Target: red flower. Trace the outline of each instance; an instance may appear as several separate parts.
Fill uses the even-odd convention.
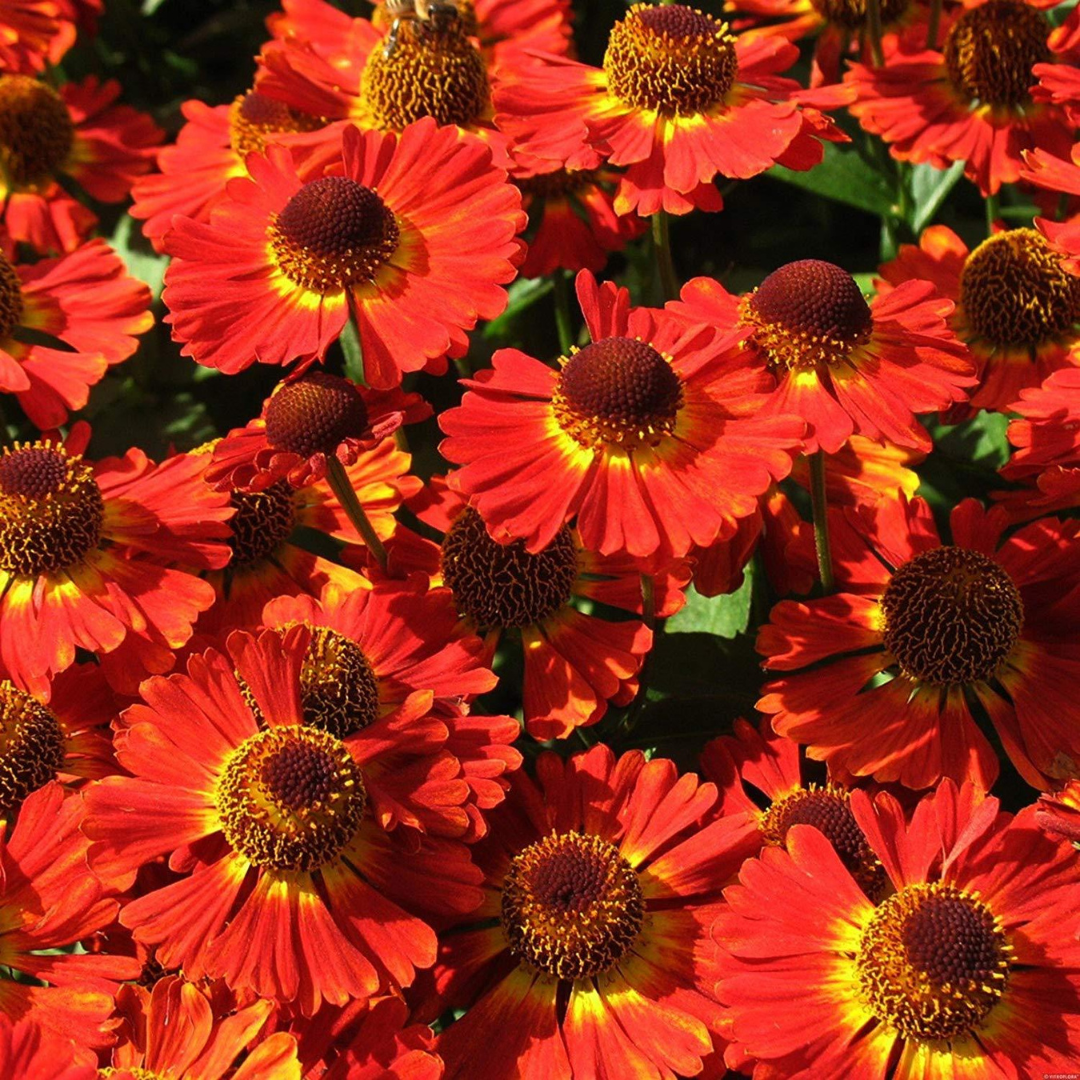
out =
[[[103,655],[125,646],[123,663],[106,668],[111,680],[131,690],[145,673],[169,670],[174,650],[186,644],[196,617],[213,603],[214,589],[191,574],[171,567],[210,568],[226,564],[229,504],[202,483],[200,466],[180,457],[154,467],[139,450],[93,464],[82,456],[90,431],[80,423],[63,444],[52,438],[2,449],[0,459],[0,667],[15,684],[28,690],[45,690],[47,677],[72,665],[77,647]]]
[[[0,71],[24,73],[40,72],[44,69],[47,57],[64,25],[60,20],[60,12],[54,0],[0,0]]]
[[[121,88],[114,80],[101,84],[92,76],[80,83],[67,83],[58,89],[25,75],[1,75],[0,80],[0,173],[0,196],[5,201],[0,219],[13,240],[27,243],[40,252],[74,250],[98,222],[95,214],[63,189],[60,180],[72,179],[95,201],[117,204],[126,198],[136,178],[150,169],[162,134],[149,117],[126,106],[115,104]]]
[[[602,70],[559,56],[539,55],[505,68],[495,89],[496,121],[523,153],[572,169],[593,169],[602,161],[629,167],[615,200],[616,213],[650,215],[662,210],[682,215],[693,209],[720,210],[722,201],[712,182],[717,175],[742,179],[757,175],[777,163],[805,171],[822,160],[821,138],[839,142],[846,139],[817,109],[798,105],[807,95],[795,81],[778,75],[798,59],[798,49],[783,40],[735,38],[722,20],[678,3],[660,6],[637,4],[612,28]],[[845,90],[813,99],[829,108],[840,105],[849,95]]]
[[[363,450],[370,450],[397,431],[404,422],[416,422],[430,416],[431,410],[419,395],[367,390],[329,372],[317,371],[280,383],[264,404],[260,417],[215,444],[206,480],[219,490],[233,488],[249,491],[262,491],[284,477],[295,488],[319,482],[326,477],[328,457],[334,456],[346,467],[354,464]]]
[[[381,389],[396,386],[406,371],[417,370],[449,353],[462,356],[468,347],[467,330],[502,311],[522,248],[514,236],[525,226],[518,195],[481,143],[422,120],[398,136],[344,129],[341,174],[300,178],[287,150],[277,147],[247,159],[251,176],[230,181],[227,200],[213,209],[209,223],[178,218],[164,245],[174,259],[166,274],[165,298],[175,339],[199,362],[234,374],[255,362],[285,364],[299,358],[305,365],[322,358],[353,312],[357,322],[367,383]],[[333,236],[321,231],[333,221]]]
[[[1032,68],[1052,58],[1048,44],[1051,24],[1038,8],[1045,5],[1024,0],[987,0],[945,18],[947,30],[942,51],[916,48],[901,41],[888,43],[884,67],[876,68],[854,63],[844,78],[857,95],[849,110],[869,133],[882,136],[897,159],[947,168],[952,161],[965,161],[965,174],[987,195],[1020,178],[1023,150],[1039,147],[1063,155],[1072,140],[1064,112],[1055,106],[1033,101],[1030,89],[1037,80]]]
[[[988,789],[999,774],[996,754],[976,723],[974,710],[988,717],[1016,769],[1032,785],[1046,788],[1049,778],[1068,774],[1080,757],[1080,736],[1072,684],[1080,669],[1071,632],[1076,613],[1076,527],[1051,519],[1030,525],[1001,542],[1007,519],[1000,510],[985,512],[973,499],[962,502],[951,514],[952,543],[943,545],[926,502],[902,500],[829,516],[839,594],[803,603],[780,602],[759,634],[758,647],[769,670],[792,673],[766,686],[757,708],[772,716],[776,732],[808,745],[809,756],[854,774],[922,789],[947,776],[959,782],[970,778]]]
[[[940,294],[956,304],[947,321],[959,340],[966,345],[978,367],[978,388],[972,392],[971,407],[1008,411],[1026,387],[1038,386],[1050,373],[1064,366],[1080,365],[1080,281],[1066,271],[1059,257],[1036,231],[1024,228],[998,232],[972,250],[947,226],[932,226],[923,232],[918,246],[902,245],[897,259],[881,267],[883,294],[913,279],[932,282]]]
[[[740,341],[730,349],[726,363],[756,371],[774,387],[763,410],[765,415],[793,414],[807,419],[806,452],[836,453],[853,434],[910,448],[930,450],[930,439],[913,414],[941,409],[966,398],[964,389],[975,382],[966,349],[946,325],[954,303],[938,295],[931,282],[914,280],[867,303],[852,276],[836,265],[818,260],[799,260],[772,272],[758,288],[739,300],[709,277],[690,281],[670,310],[692,326],[711,326]]]
[[[712,330],[689,331],[665,311],[630,307],[629,293],[609,282],[601,286],[584,270],[577,280],[578,296],[593,343],[562,358],[556,370],[512,348],[495,353],[492,369],[468,381],[462,405],[439,416],[446,438],[440,448],[446,458],[464,467],[453,474],[453,484],[480,513],[494,539],[521,538],[533,554],[549,545],[565,524],[575,517],[584,548],[604,554],[684,556],[694,544],[704,546],[733,533],[738,519],[751,515],[770,481],[787,475],[803,423],[794,417],[748,418],[760,405],[769,380],[764,371],[741,370],[725,360]]]
[[[14,394],[31,422],[44,431],[66,423],[69,412],[86,406],[90,388],[101,380],[109,366],[121,363],[134,353],[138,345],[135,335],[146,332],[153,324],[150,288],[128,275],[123,263],[102,239],[91,241],[61,258],[40,260],[30,265],[14,264],[0,252],[0,391]],[[69,346],[65,350],[21,337],[15,331],[29,329],[49,336]]]
[[[679,777],[673,762],[630,752],[616,759],[608,747],[600,745],[567,761],[549,752],[537,759],[537,782],[515,773],[511,798],[492,818],[492,834],[474,849],[486,875],[483,906],[444,935],[435,974],[436,996],[421,1007],[421,1015],[436,1015],[447,1007],[467,1011],[440,1034],[436,1047],[446,1063],[446,1080],[475,1076],[477,1046],[484,1046],[484,1076],[493,1080],[568,1080],[572,1077],[696,1075],[712,1051],[722,1015],[710,994],[714,973],[707,931],[720,909],[721,892],[752,847],[746,844],[743,815],[711,821],[716,789],[690,775]]]
[[[120,980],[138,977],[140,965],[134,958],[73,953],[69,948],[111,924],[119,907],[85,865],[89,840],[79,831],[85,808],[77,795],[66,798],[60,784],[49,783],[26,797],[14,828],[0,838],[0,880],[4,881],[0,905],[0,945],[5,967],[32,980],[0,979],[0,1012],[13,1019],[27,1017],[40,1025],[50,1041],[73,1051],[77,1061],[97,1064],[95,1052],[111,1042],[108,1022]]]
[[[463,807],[472,793],[456,758],[446,750],[446,726],[428,713],[431,693],[410,694],[403,705],[344,739],[305,723],[301,673],[312,637],[308,628],[296,627],[285,633],[232,634],[226,656],[214,651],[191,657],[186,674],[147,680],[139,690],[144,703],[130,708],[116,740],[118,761],[133,775],[100,780],[86,792],[92,864],[132,879],[142,864],[165,854],[181,880],[146,893],[124,906],[120,919],[166,968],[182,967],[187,978],[221,977],[237,992],[249,990],[313,1015],[323,1001],[338,1004],[407,985],[435,959],[436,935],[418,912],[442,917],[470,910],[479,902],[478,873],[464,844],[440,836],[450,807]]]
[[[1045,831],[1055,836],[1065,837],[1074,843],[1080,842],[1080,780],[1070,780],[1060,792],[1041,795],[1036,807],[1035,819]]]
[[[909,826],[896,799],[882,794],[873,803],[863,791],[852,794],[852,813],[896,890],[874,904],[817,829],[793,827],[785,850],[771,849],[744,864],[738,884],[725,892],[729,907],[713,926],[721,975],[717,991],[727,1007],[737,1048],[728,1058],[757,1058],[754,1077],[781,1076],[795,1080],[941,1080],[1056,1075],[1073,1069],[1080,1044],[1080,945],[1064,928],[1075,923],[1078,853],[1040,833],[1030,808],[1012,818],[970,784],[959,790],[949,780],[919,805]]]

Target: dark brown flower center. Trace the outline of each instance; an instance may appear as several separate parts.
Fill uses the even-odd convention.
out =
[[[230,754],[216,787],[216,803],[226,841],[259,868],[313,871],[334,860],[356,835],[366,804],[366,794],[360,771],[342,742],[326,732],[300,725],[270,728],[248,738]]]
[[[29,794],[56,777],[64,762],[64,734],[54,713],[31,696],[18,689],[9,682],[3,680],[0,684],[0,819],[9,817]]]
[[[234,151],[242,156],[252,152],[264,153],[269,139],[276,135],[313,131],[326,125],[322,119],[295,110],[284,103],[252,90],[235,98],[230,108],[230,143]]]
[[[0,570],[17,575],[36,576],[65,568],[77,563],[99,543],[104,517],[104,503],[91,467],[79,456],[68,456],[62,448],[48,443],[39,443],[7,449],[0,453]]]
[[[1034,346],[1073,331],[1080,318],[1080,279],[1062,268],[1061,259],[1037,230],[1025,228],[1002,232],[984,241],[968,256],[961,277],[960,304],[967,321],[976,333],[997,346]]]
[[[396,218],[376,192],[346,177],[330,176],[308,182],[293,195],[270,225],[269,234],[275,260],[280,270],[295,284],[323,295],[373,281],[377,272],[393,254],[397,247],[400,233]]]
[[[867,0],[810,0],[812,8],[821,16],[829,22],[851,31],[857,31],[866,27]],[[882,0],[881,9],[882,22],[886,25],[900,18],[908,8],[909,0]]]
[[[491,94],[485,60],[471,42],[461,19],[447,24],[411,20],[400,23],[396,46],[390,50],[378,47],[373,50],[364,69],[361,81],[361,99],[375,126],[383,130],[401,131],[411,122],[431,116],[441,125],[474,126],[490,114]]]
[[[980,6],[971,8],[958,18],[947,35],[944,54],[949,79],[955,91],[967,101],[999,107],[1016,107],[1030,102],[1030,88],[1037,81],[1032,72],[1033,65],[1051,59],[1047,40],[1051,27],[1043,13],[1021,0],[990,0]]]
[[[369,726],[379,717],[379,686],[372,665],[358,644],[338,632],[325,627],[312,627],[312,636],[301,671],[301,696],[305,723],[343,739]]]
[[[1008,573],[995,561],[979,552],[953,546],[943,546],[915,556],[894,573],[880,601],[885,623],[884,644],[897,661],[903,673],[931,685],[950,686],[990,679],[1009,655],[1019,637],[1025,619],[1020,593]]]
[[[596,342],[576,352],[565,362],[553,400],[556,419],[564,431],[584,447],[593,448],[614,444],[631,448],[644,444],[654,445],[673,430],[683,401],[683,384],[668,359],[646,342],[622,337],[613,337]]]
[[[330,455],[344,439],[360,437],[368,426],[367,410],[363,398],[355,385],[348,380],[325,372],[313,372],[293,382],[284,383],[270,399],[265,412],[266,437],[271,446],[307,457],[319,453]]]
[[[885,874],[882,866],[870,847],[851,810],[849,792],[830,784],[823,788],[799,788],[773,803],[761,818],[760,827],[767,844],[784,847],[790,827],[798,824],[809,825],[819,830],[830,842],[843,863],[870,897],[876,897],[885,886]]]
[[[522,541],[501,545],[490,537],[479,514],[469,507],[457,518],[444,538],[441,551],[442,578],[453,593],[458,610],[475,621],[479,629],[523,627],[539,623],[568,603],[578,573],[577,552],[570,530],[564,526],[545,549],[535,554],[527,552]]]
[[[229,523],[232,534],[230,541],[233,554],[230,566],[239,569],[253,566],[272,556],[292,532],[296,519],[296,508],[293,497],[293,489],[284,481],[279,481],[260,492],[233,492],[229,501],[236,511]]]
[[[18,189],[31,189],[48,185],[64,165],[71,151],[74,139],[74,127],[68,107],[53,88],[31,77],[23,75],[2,75],[0,79],[0,164],[7,186]]]
[[[948,884],[910,884],[880,905],[861,937],[856,963],[859,993],[871,1013],[892,1025],[906,1038],[925,1040],[957,1039],[969,1034],[983,1022],[1007,988],[1013,951],[1000,921],[980,899]]]
[[[523,193],[540,199],[562,197],[574,194],[597,183],[598,170],[575,170],[557,169],[551,172],[526,177],[516,178],[515,182]]]
[[[722,102],[734,84],[738,69],[734,38],[725,22],[682,4],[657,5],[635,4],[624,19],[617,23],[610,34],[604,65],[611,93],[629,106],[676,116],[688,116],[703,113]]]
[[[571,832],[549,835],[526,848],[512,860],[503,885],[501,922],[512,952],[518,961],[546,974],[567,981],[598,976],[614,967],[629,952],[642,928],[645,911],[644,898],[638,875],[612,844],[596,836]]]
[[[21,320],[24,310],[24,304],[21,279],[14,267],[6,256],[0,251],[0,340],[7,338]]]

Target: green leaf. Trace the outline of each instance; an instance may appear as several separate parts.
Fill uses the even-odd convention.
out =
[[[774,166],[766,175],[780,181],[880,217],[897,217],[894,192],[894,178],[881,172],[870,164],[853,148],[842,150],[834,143],[826,143],[824,149],[824,159],[821,164],[806,172],[793,171],[782,166]]]
[[[508,288],[508,305],[503,313],[484,327],[483,334],[484,338],[499,338],[506,334],[509,326],[515,319],[552,291],[553,284],[550,278],[535,278],[531,279],[519,278]]]
[[[687,592],[687,603],[681,611],[666,622],[664,632],[668,634],[701,632],[729,639],[746,632],[749,627],[753,586],[752,563],[746,569],[743,582],[739,589],[732,593],[711,598],[702,597],[692,586]]]
[[[964,162],[958,160],[948,170],[941,170],[927,164],[916,165],[907,170],[907,185],[910,198],[907,219],[908,224],[917,237],[931,222],[964,172]]]
[[[123,260],[130,274],[148,285],[155,299],[160,295],[165,271],[168,264],[167,256],[157,253],[143,235],[134,219],[129,214],[122,214],[113,233],[109,238],[109,243]]]
[[[367,386],[364,376],[363,353],[354,319],[350,318],[346,322],[339,339],[344,357],[344,368],[346,376],[352,381],[362,386]]]

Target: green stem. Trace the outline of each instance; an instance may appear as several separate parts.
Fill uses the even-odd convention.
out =
[[[834,577],[827,514],[827,500],[824,451],[819,450],[808,456],[810,472],[810,488],[815,542],[815,546],[821,582],[826,596],[834,591]]]
[[[664,301],[677,299],[679,295],[679,286],[672,255],[670,235],[670,219],[666,211],[660,210],[652,218],[652,230],[654,254]]]
[[[561,352],[564,357],[570,357],[574,342],[572,322],[568,273],[560,268],[555,271],[553,277],[553,292],[556,322]]]
[[[871,51],[875,67],[880,67],[884,66],[884,55],[882,43],[883,33],[881,10],[881,0],[868,0],[867,9],[867,21]]]
[[[327,456],[328,470],[327,479],[331,488],[371,553],[384,571],[387,567],[387,553],[358,499],[343,465],[334,453]]]
[[[937,42],[940,19],[942,8],[942,0],[932,0],[931,8],[929,16],[927,38],[927,48],[931,50],[937,50]]]
[[[629,734],[636,725],[647,700],[651,660],[656,644],[655,638],[656,630],[655,581],[652,576],[642,573],[640,577],[642,600],[642,620],[655,636],[649,651],[644,657],[638,675],[638,689],[623,722],[624,732]]]
[[[998,216],[999,208],[998,199],[998,195],[987,195],[985,200],[986,212],[987,234],[989,236],[993,235],[995,222]]]

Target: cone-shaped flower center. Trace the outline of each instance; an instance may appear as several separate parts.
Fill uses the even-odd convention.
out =
[[[379,718],[379,685],[371,664],[358,644],[338,632],[325,627],[313,627],[311,640],[301,669],[301,698],[305,722],[342,739],[362,730]]]
[[[382,130],[402,131],[409,123],[431,116],[441,125],[471,126],[481,121],[490,113],[491,95],[486,65],[482,56],[469,39],[465,23],[458,18],[449,24],[411,20],[400,23],[396,45],[388,51],[380,46],[373,50],[363,71],[361,82],[361,99],[375,126]]]
[[[441,551],[442,574],[446,585],[452,590],[458,610],[475,621],[479,629],[523,627],[539,623],[568,603],[578,573],[577,552],[570,530],[564,526],[545,549],[535,554],[527,552],[522,541],[501,545],[490,537],[479,514],[469,507],[457,518],[444,538]]]
[[[612,844],[596,836],[569,832],[549,835],[526,848],[512,860],[503,886],[501,921],[513,954],[520,962],[549,975],[568,981],[598,976],[614,967],[634,944],[644,921],[644,898],[638,875]]]
[[[884,644],[897,661],[903,673],[928,684],[946,686],[975,682],[990,678],[1009,655],[1023,628],[1024,615],[1021,595],[1008,573],[995,561],[979,552],[954,546],[943,546],[915,556],[894,573],[880,601],[885,623]]]
[[[462,25],[466,34],[472,36],[478,36],[479,27],[473,0],[456,0],[457,18]],[[395,16],[387,12],[387,6],[384,0],[375,0],[376,4],[370,16],[373,25],[381,31],[388,31],[395,21]]]
[[[1037,230],[1025,228],[1000,233],[984,241],[968,256],[961,277],[960,303],[967,321],[976,333],[998,346],[1033,346],[1070,331],[1080,319],[1080,279],[1062,268],[1061,259]]]
[[[810,0],[812,7],[822,18],[847,30],[861,30],[866,26],[867,8],[867,0]],[[909,0],[882,0],[881,9],[882,23],[888,24],[900,18],[908,8]]]
[[[243,156],[253,152],[263,153],[266,149],[267,139],[275,135],[318,130],[325,125],[322,119],[294,110],[284,103],[268,97],[256,91],[252,90],[237,97],[231,105],[229,115],[230,143],[234,151]]]
[[[4,450],[0,455],[0,570],[13,574],[35,576],[68,567],[78,562],[99,543],[104,516],[103,498],[90,466],[79,456],[69,456],[58,446],[40,442]]]
[[[9,259],[0,251],[0,340],[5,339],[20,322],[24,309],[21,279]]]
[[[735,82],[738,69],[734,38],[725,22],[682,4],[658,6],[637,3],[611,31],[603,65],[611,94],[627,105],[675,116],[688,116],[703,113],[723,101]]]
[[[645,341],[612,336],[575,351],[565,363],[552,401],[558,424],[583,447],[596,449],[613,444],[631,448],[644,444],[655,445],[673,430],[683,401],[683,383],[668,359]]]
[[[229,502],[236,512],[229,522],[231,532],[230,545],[233,551],[230,567],[241,568],[253,566],[271,556],[292,532],[296,519],[296,508],[293,498],[293,489],[284,481],[279,481],[260,492],[233,492]]]
[[[842,361],[853,348],[867,340],[872,330],[872,313],[857,284],[849,273],[836,265],[820,260],[809,259],[789,263],[770,274],[742,304],[743,318],[754,327],[753,340],[775,367],[785,369],[814,367],[819,364],[831,365]]]
[[[969,1033],[985,1019],[1007,987],[1012,951],[1001,923],[981,900],[948,884],[910,884],[880,905],[862,935],[856,961],[859,991],[867,1007],[880,1019],[888,1021],[905,1037],[923,1040],[959,1038]]]
[[[328,733],[308,726],[275,727],[251,736],[229,755],[217,785],[216,803],[224,835],[231,846],[257,866],[270,869],[312,871],[332,861],[356,835],[365,808],[366,794],[360,771],[343,743]]]
[[[346,177],[330,176],[308,182],[293,195],[270,225],[269,236],[274,258],[279,268],[294,284],[322,294],[373,281],[376,273],[396,251],[400,233],[395,217],[376,192]]]
[[[64,737],[58,721],[52,711],[7,681],[0,683],[0,818],[8,818],[28,795],[55,777],[64,762]]]
[[[761,819],[760,827],[767,844],[784,847],[788,832],[793,825],[810,825],[817,829],[829,840],[842,862],[857,880],[868,896],[874,897],[880,893],[885,884],[885,875],[882,865],[874,854],[850,809],[848,792],[832,783],[823,788],[812,785],[794,790],[771,804]]]
[[[56,91],[46,84],[27,75],[2,75],[0,79],[0,168],[9,187],[28,189],[48,184],[66,162],[74,142],[74,126],[67,106]]]
[[[516,178],[515,182],[523,193],[538,198],[550,198],[563,197],[574,194],[596,184],[599,176],[599,170],[576,170],[558,169],[550,172],[527,177]]]
[[[319,453],[330,455],[344,439],[361,437],[368,425],[367,411],[363,398],[355,385],[346,379],[326,372],[313,372],[294,382],[286,383],[270,398],[265,412],[266,437],[272,447],[307,457]]]
[[[1030,102],[1030,87],[1037,81],[1031,70],[1035,64],[1048,61],[1050,56],[1047,38],[1051,28],[1044,14],[1021,0],[989,0],[982,5],[969,9],[954,23],[946,38],[944,53],[948,76],[954,90],[967,101],[999,107],[1018,106]]]

